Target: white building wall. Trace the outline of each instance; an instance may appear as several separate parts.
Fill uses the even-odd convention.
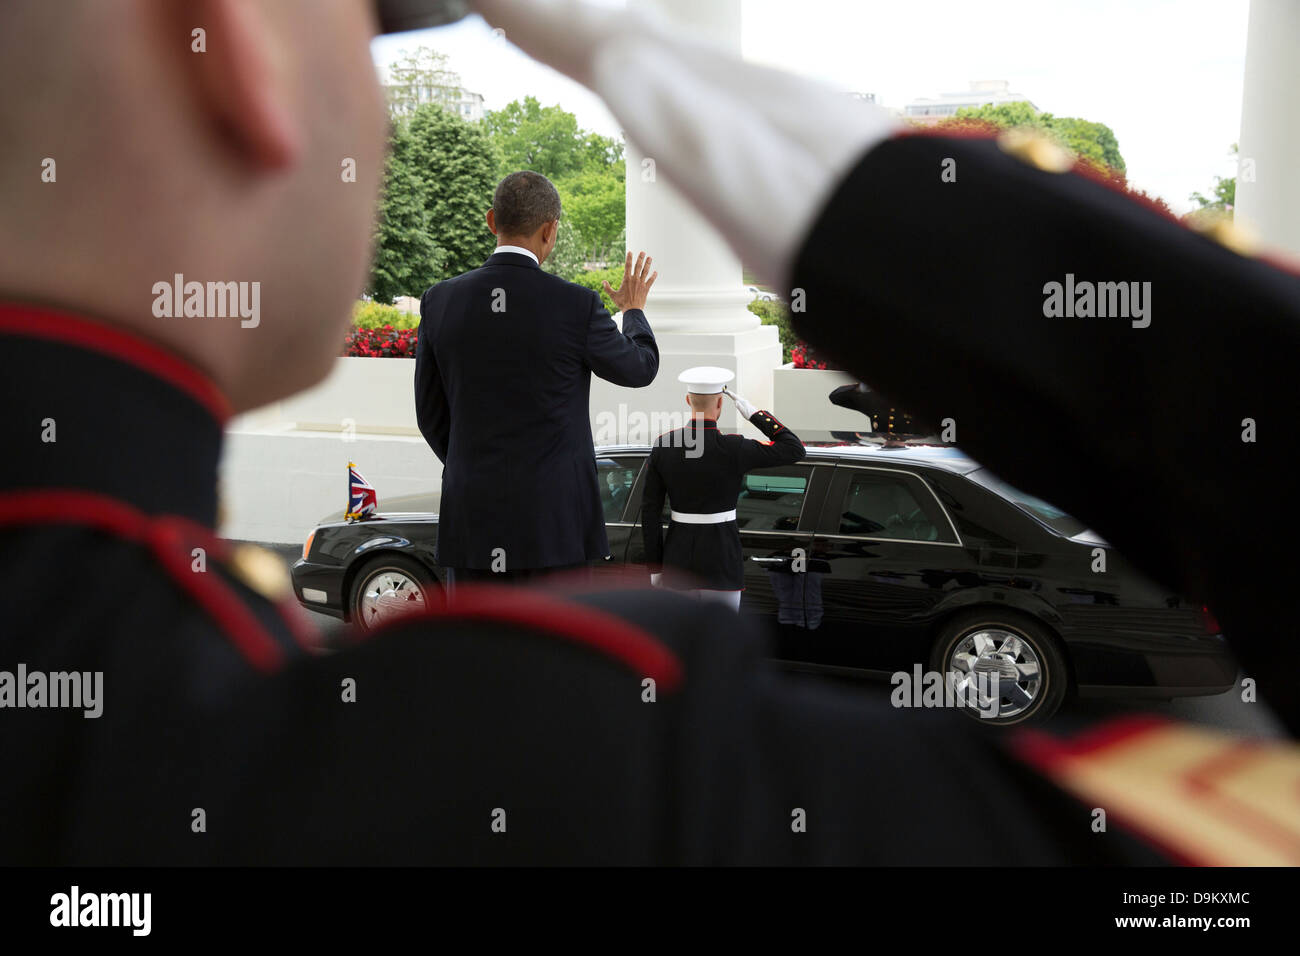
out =
[[[347,503],[347,464],[354,461],[362,475],[376,487],[381,508],[393,497],[438,491],[442,466],[421,437],[415,422],[413,390],[414,360],[403,359],[340,358],[330,376],[318,386],[293,398],[242,416],[229,425],[221,468],[222,534],[232,538],[272,543],[299,543],[323,516],[342,511]],[[738,391],[757,405],[767,408],[795,431],[859,428],[863,416],[829,404],[827,394],[852,378],[839,372],[771,368],[766,340],[749,353],[724,336],[716,363],[738,371]],[[685,388],[675,380],[687,361],[698,364],[700,342],[692,342],[690,353],[675,354],[671,334],[661,337],[661,371],[655,383],[646,389],[623,389],[593,378],[590,423],[598,443],[651,440],[659,432],[683,423]],[[762,437],[726,403],[722,423],[724,429]],[[764,329],[740,334],[741,338],[775,329]]]

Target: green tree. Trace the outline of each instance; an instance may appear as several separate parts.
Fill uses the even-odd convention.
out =
[[[624,145],[615,139],[592,132],[584,134],[581,150],[582,156],[581,166],[585,169],[591,168],[618,167],[621,173],[624,157]]]
[[[1000,128],[1030,128],[1038,130],[1054,138],[1064,146],[1103,169],[1113,170],[1121,175],[1126,175],[1126,166],[1119,149],[1117,140],[1112,130],[1104,124],[1077,118],[1055,117],[1050,113],[1038,112],[1029,103],[1018,102],[959,109],[953,119],[940,122],[939,126],[964,125],[972,121],[989,123]]]
[[[1106,124],[1075,118],[1052,118],[1051,130],[1056,133],[1064,144],[1078,155],[1122,174],[1126,174],[1126,164],[1119,150],[1117,139],[1113,131]]]
[[[1191,193],[1189,199],[1197,204],[1198,208],[1197,212],[1211,212],[1232,218],[1235,205],[1235,197],[1236,177],[1227,177],[1215,176],[1215,184],[1211,191],[1211,197],[1206,197],[1198,192]],[[1230,155],[1236,157],[1238,153],[1238,144],[1233,143],[1230,149]]]
[[[579,129],[576,116],[557,105],[542,107],[536,98],[530,96],[521,101],[516,100],[499,110],[489,112],[484,120],[484,125],[500,149],[501,161],[497,171],[498,180],[511,172],[530,169],[555,181],[593,167],[610,167],[622,157],[622,146],[613,139]]]
[[[622,258],[625,221],[624,148],[620,141],[580,128],[576,116],[556,105],[543,107],[535,97],[527,97],[488,114],[483,123],[501,153],[501,163],[497,170],[498,178],[524,168],[545,175],[555,184],[563,205],[560,236],[548,265],[552,271],[572,280],[585,269],[588,262],[609,262]]]
[[[392,130],[379,209],[375,229],[375,259],[366,292],[379,302],[390,303],[401,294],[417,296],[441,277],[447,254],[438,247],[431,232],[423,183],[414,164],[412,137],[403,124],[396,124]]]
[[[430,229],[438,246],[445,251],[444,274],[455,275],[479,266],[495,247],[495,239],[487,228],[485,214],[491,203],[496,182],[494,171],[499,166],[499,153],[486,131],[478,124],[468,122],[436,105],[424,104],[417,107],[406,124],[412,140],[413,163],[420,181]]]
[[[591,166],[556,183],[563,207],[562,219],[568,219],[573,225],[575,234],[581,245],[586,260],[608,262],[615,256],[623,257],[622,238],[625,226],[626,206],[622,159],[612,166]]]
[[[603,290],[603,282],[607,281],[616,289],[620,288],[624,272],[624,263],[619,263],[603,269],[579,272],[571,281],[575,283],[598,293],[605,308],[612,313],[617,313],[619,309]]]
[[[587,256],[582,240],[578,235],[571,220],[567,216],[561,215],[556,244],[551,254],[542,265],[543,270],[573,282],[578,275],[586,270]]]

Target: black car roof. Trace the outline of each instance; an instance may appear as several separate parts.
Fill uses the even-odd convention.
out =
[[[883,464],[897,462],[935,467],[959,474],[967,474],[981,468],[980,464],[969,457],[955,445],[915,441],[886,443],[883,439],[861,433],[800,430],[799,436],[806,446],[809,458],[859,463]],[[627,444],[597,447],[597,456],[623,453],[649,453],[649,444]]]

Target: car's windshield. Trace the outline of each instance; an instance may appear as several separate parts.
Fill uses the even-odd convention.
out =
[[[1002,480],[986,468],[981,468],[967,475],[971,480],[1006,499],[1049,526],[1063,536],[1070,537],[1088,530],[1086,525],[1062,510],[1038,498],[1021,491]]]

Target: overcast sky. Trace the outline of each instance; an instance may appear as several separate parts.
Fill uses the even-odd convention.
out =
[[[1209,192],[1215,176],[1236,173],[1227,151],[1239,137],[1248,0],[845,0],[742,0],[744,57],[821,79],[839,89],[874,93],[886,106],[899,107],[914,99],[967,89],[971,79],[1008,80],[1012,91],[1026,95],[1040,110],[1106,123],[1114,130],[1132,183],[1166,199],[1177,212],[1188,211],[1191,191]],[[620,128],[597,98],[556,72],[538,64],[495,36],[477,15],[447,28],[376,39],[371,50],[378,65],[393,62],[400,50],[425,45],[447,54],[468,89],[482,93],[489,110],[531,93],[545,105],[558,104],[577,115],[581,126],[615,136]]]

